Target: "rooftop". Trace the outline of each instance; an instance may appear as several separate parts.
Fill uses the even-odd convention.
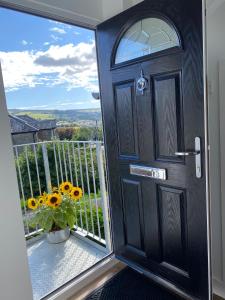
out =
[[[9,114],[10,123],[11,127],[11,133],[13,134],[24,133],[33,132],[37,132],[41,130],[48,130],[55,129],[56,127],[56,121],[55,119],[49,120],[37,120],[27,115],[20,115],[18,116]]]

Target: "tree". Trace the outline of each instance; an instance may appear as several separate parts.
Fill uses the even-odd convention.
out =
[[[97,170],[97,165],[96,148],[92,148],[92,152],[90,152],[89,146],[79,145],[79,150],[77,145],[75,142],[74,149],[71,143],[59,143],[56,142],[47,144],[47,148],[49,167],[52,186],[58,187],[57,172],[59,176],[59,183],[67,180],[71,181],[71,174],[73,183],[76,184],[76,179],[78,179],[78,184],[82,189],[82,183],[83,181],[84,193],[88,193],[88,182],[89,184],[91,194],[94,192],[93,172],[92,166],[91,154],[92,153],[94,172],[94,176],[97,193],[99,190],[99,176]],[[40,181],[41,192],[47,191],[43,154],[41,145],[36,146],[36,157],[32,147],[28,147],[27,156],[25,151],[23,151],[19,154],[18,161],[16,160],[18,179],[20,179],[19,170],[21,175],[22,180],[23,192],[26,199],[32,196],[32,191],[34,196],[40,196],[39,185]],[[21,186],[19,183],[20,192],[22,196]],[[38,171],[36,164],[36,158],[37,158]],[[55,153],[53,145],[55,144]],[[40,180],[39,182],[38,179],[38,173]]]
[[[60,140],[72,140],[72,139],[75,129],[74,127],[60,127],[56,129],[56,134]]]
[[[72,140],[73,139],[75,141],[81,141],[98,140],[102,140],[102,130],[101,128],[91,127],[78,127],[80,128],[76,128],[74,132]]]

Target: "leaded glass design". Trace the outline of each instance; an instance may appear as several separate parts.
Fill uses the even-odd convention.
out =
[[[118,46],[115,59],[116,64],[131,60],[140,57],[161,51],[167,49],[175,47],[180,46],[179,38],[177,33],[173,27],[163,20],[158,18],[146,18],[137,22],[129,28],[121,39]]]

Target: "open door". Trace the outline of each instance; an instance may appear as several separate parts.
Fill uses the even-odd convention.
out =
[[[205,164],[203,54],[202,17],[202,0],[148,0],[99,25],[97,29],[97,40],[102,104],[110,188],[110,201],[114,250],[117,257],[132,267],[188,298],[209,299],[207,236],[206,175]]]

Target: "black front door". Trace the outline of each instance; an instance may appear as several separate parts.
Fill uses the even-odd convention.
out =
[[[148,0],[99,25],[97,31],[97,38],[101,93],[110,189],[110,201],[114,250],[117,257],[129,265],[173,289],[191,298],[208,299],[207,215],[206,204],[206,180],[205,163],[203,69],[202,14],[201,0]]]

